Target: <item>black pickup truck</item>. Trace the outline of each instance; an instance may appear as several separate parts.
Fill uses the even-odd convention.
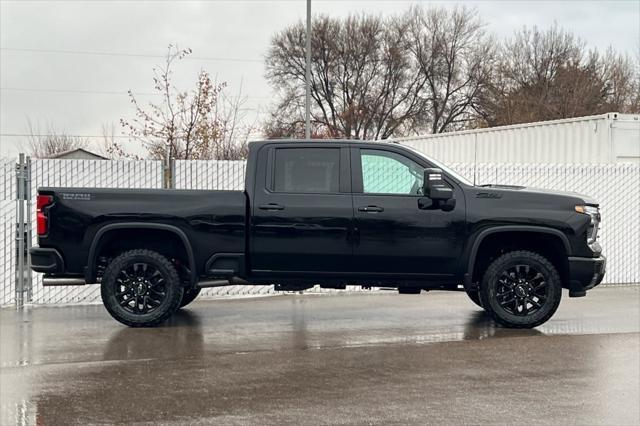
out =
[[[394,143],[339,141],[267,141],[250,143],[244,191],[147,190],[74,188],[39,188],[37,203],[37,226],[39,245],[30,250],[32,270],[44,273],[44,285],[100,284],[102,299],[108,312],[117,320],[129,326],[154,326],[166,320],[174,311],[194,300],[203,286],[274,284],[276,290],[295,291],[317,286],[342,289],[347,285],[396,287],[400,293],[419,293],[423,290],[464,290],[473,302],[485,309],[495,320],[509,327],[534,327],[547,321],[558,308],[563,288],[568,289],[569,297],[580,297],[602,281],[606,263],[597,240],[600,216],[597,202],[584,196],[511,186],[475,186],[460,175],[420,153]]]

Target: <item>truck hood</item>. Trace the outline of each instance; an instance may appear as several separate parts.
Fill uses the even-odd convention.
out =
[[[562,196],[581,199],[585,205],[599,206],[599,204],[595,199],[587,195],[574,192],[554,190],[539,188],[521,186],[497,184],[487,184],[476,186],[480,189],[482,188],[511,191],[517,191],[524,194],[528,193],[538,195],[549,195]]]

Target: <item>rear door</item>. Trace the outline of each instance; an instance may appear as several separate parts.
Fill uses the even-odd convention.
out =
[[[335,143],[308,143],[303,146],[287,144],[265,145],[259,154],[258,161],[266,166],[258,169],[252,209],[251,244],[251,269],[257,274],[298,275],[327,275],[349,271],[353,248],[352,233],[353,211],[351,190],[349,148]]]
[[[423,207],[431,202],[422,195],[424,168],[433,166],[403,150],[390,147],[363,146],[352,148],[352,159],[355,225],[357,238],[354,248],[354,269],[366,275],[383,278],[385,274],[395,277],[403,276],[407,278],[449,278],[455,274],[464,242],[465,205],[463,191],[453,180],[446,181],[453,189],[457,204],[452,211]]]

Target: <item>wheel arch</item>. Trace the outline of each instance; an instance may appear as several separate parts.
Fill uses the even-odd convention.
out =
[[[193,285],[197,279],[197,274],[195,258],[192,246],[185,232],[176,226],[158,223],[125,222],[127,223],[118,223],[108,224],[98,229],[95,234],[91,242],[88,254],[85,278],[87,283],[93,283],[97,282],[97,258],[103,243],[109,235],[109,233],[128,229],[139,230],[144,230],[168,232],[177,237],[182,243],[188,261],[190,272],[190,284]]]
[[[469,289],[474,281],[474,275],[476,271],[477,261],[479,257],[479,250],[483,243],[489,241],[489,239],[499,236],[515,235],[521,233],[529,233],[541,235],[547,238],[551,238],[557,242],[558,247],[563,247],[564,253],[559,254],[566,261],[567,257],[571,255],[571,246],[566,235],[559,230],[553,228],[537,226],[532,226],[507,225],[488,228],[483,230],[478,233],[469,245],[469,253],[466,261],[465,288]],[[562,279],[566,271],[560,270]]]

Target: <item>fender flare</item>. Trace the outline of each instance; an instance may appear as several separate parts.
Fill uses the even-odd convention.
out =
[[[185,232],[176,226],[158,223],[125,222],[127,223],[118,223],[108,224],[98,229],[93,238],[89,250],[85,275],[86,283],[96,283],[96,278],[95,263],[97,250],[100,242],[104,235],[111,231],[123,229],[150,229],[166,231],[170,232],[178,236],[184,245],[186,251],[191,272],[190,280],[192,285],[196,282],[197,274],[194,254],[193,249]]]
[[[559,230],[551,228],[538,226],[512,225],[507,225],[503,226],[497,226],[485,229],[479,232],[473,241],[467,262],[467,269],[465,281],[470,281],[472,278],[478,250],[483,240],[488,236],[495,233],[512,232],[524,232],[543,233],[553,235],[560,238],[566,251],[567,256],[571,256],[571,247],[567,236]]]

